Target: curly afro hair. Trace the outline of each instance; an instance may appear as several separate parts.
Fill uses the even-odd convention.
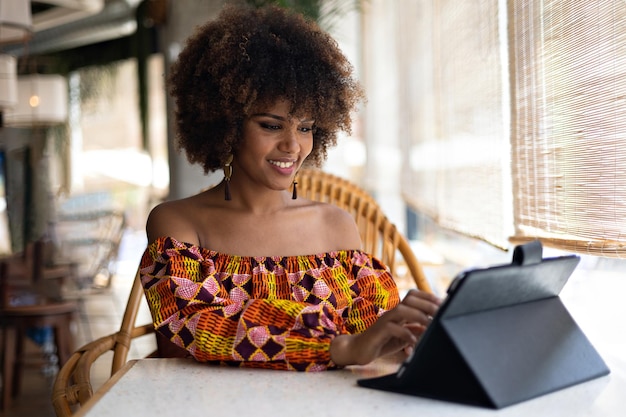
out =
[[[255,106],[273,104],[279,99],[285,99],[291,103],[293,115],[310,115],[315,121],[313,136],[313,150],[307,160],[309,164],[319,166],[326,158],[328,149],[336,144],[338,130],[351,133],[351,114],[364,97],[361,87],[352,75],[353,68],[332,37],[320,29],[316,23],[288,10],[274,6],[259,8],[229,5],[224,8],[217,19],[200,26],[187,41],[177,60],[173,65],[168,80],[169,90],[176,103],[175,116],[179,149],[184,149],[190,163],[199,163],[206,173],[220,169],[227,158],[239,145],[243,123]]]

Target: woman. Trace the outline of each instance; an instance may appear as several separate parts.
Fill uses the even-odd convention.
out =
[[[158,334],[199,361],[230,363],[244,366],[313,371],[366,363],[384,355],[412,348],[436,311],[440,302],[435,296],[412,289],[400,304],[397,287],[384,264],[360,250],[361,242],[352,216],[335,206],[298,198],[296,183],[298,169],[306,163],[320,165],[339,130],[350,131],[351,113],[363,97],[360,87],[352,77],[352,67],[340,51],[335,41],[314,23],[276,6],[258,9],[227,6],[216,20],[196,29],[181,53],[167,81],[177,106],[176,117],[179,144],[191,163],[200,163],[206,172],[224,169],[224,180],[217,186],[188,198],[162,203],[151,211],[147,223],[148,246],[141,261],[142,282]]]

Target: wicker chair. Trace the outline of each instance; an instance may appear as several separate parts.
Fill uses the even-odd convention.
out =
[[[354,217],[359,227],[365,250],[373,254],[390,267],[392,274],[402,258],[418,288],[424,291],[432,292],[420,265],[406,240],[384,214],[373,198],[364,190],[346,180],[319,170],[303,169],[298,175],[298,194],[311,199],[335,204],[349,211]],[[153,323],[138,326],[135,322],[140,305],[143,299],[143,290],[137,273],[135,278],[120,330],[114,334],[102,337],[84,346],[75,352],[59,372],[53,386],[52,399],[57,416],[70,416],[79,406],[83,406],[93,395],[90,372],[93,363],[106,352],[113,351],[111,377],[126,363],[131,343],[135,338],[154,333]]]

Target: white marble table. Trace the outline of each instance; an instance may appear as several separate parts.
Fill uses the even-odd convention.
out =
[[[613,373],[609,375],[500,410],[487,409],[362,388],[356,385],[356,378],[363,376],[370,376],[395,369],[395,365],[360,367],[338,371],[307,373],[208,366],[184,359],[144,359],[132,362],[115,378],[114,383],[105,385],[96,395],[94,400],[79,411],[77,416],[99,417],[140,416],[184,416],[188,417],[225,415],[284,416],[395,416],[503,416],[561,416],[565,417],[590,416],[623,416],[626,412],[626,364],[617,362],[618,358],[605,358]]]

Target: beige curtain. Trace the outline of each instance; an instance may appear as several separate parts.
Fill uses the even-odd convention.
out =
[[[540,238],[545,244],[572,251],[614,257],[625,257],[626,248],[626,2],[610,0],[560,1],[556,0],[515,0],[510,2],[509,16],[512,87],[512,141],[515,233],[512,242]]]

